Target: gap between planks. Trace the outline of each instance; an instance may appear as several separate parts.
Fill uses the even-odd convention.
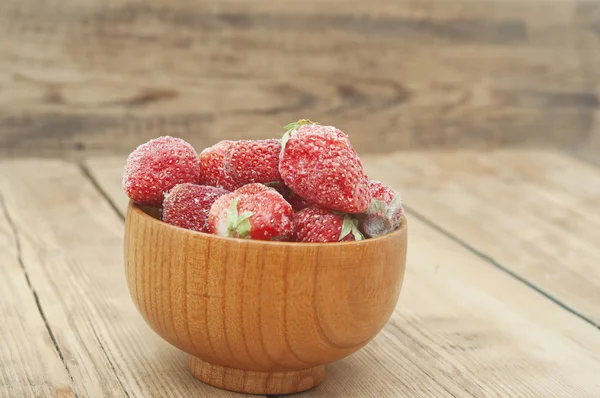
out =
[[[96,159],[97,163],[90,159],[88,163],[93,176],[98,180],[100,185],[105,187],[105,195],[112,198],[111,202],[114,200],[113,204],[115,208],[124,209],[121,205],[125,203],[125,197],[120,189],[117,176],[120,173],[118,169],[122,166],[120,159],[114,158],[106,163],[107,157]],[[496,267],[490,267],[482,266],[478,268],[474,266],[481,263],[482,258],[481,258],[471,251],[466,250],[464,251],[465,255],[460,254],[461,250],[456,252],[458,264],[460,264],[465,261],[470,256],[477,259],[478,261],[472,263],[473,268],[473,272],[466,272],[464,267],[469,268],[469,262],[465,262],[465,266],[462,265],[458,267],[458,271],[462,268],[463,271],[461,277],[465,277],[468,283],[464,286],[473,286],[480,283],[480,282],[486,285],[486,292],[488,288],[495,293],[494,296],[502,300],[503,293],[502,293],[500,288],[494,287],[494,284],[489,283],[493,274],[498,273],[498,275],[496,276],[507,275],[505,280],[510,281],[514,279],[504,272],[497,272],[499,271],[503,271]],[[406,344],[406,337],[410,340],[409,344],[419,344],[418,339],[414,339],[415,336],[411,333],[409,338],[408,334],[404,337],[400,337],[403,333],[399,324],[398,319],[392,319],[387,329],[383,331],[381,339],[374,342],[372,346],[376,350],[380,349],[381,360],[386,360],[388,349],[380,345],[384,342],[391,343],[390,339],[394,339],[392,344]],[[557,310],[557,313],[552,316],[548,314],[548,311],[553,311],[557,307],[545,298],[539,297],[537,293],[532,292],[530,288],[517,283],[515,286],[517,291],[524,291],[522,293],[531,292],[525,295],[532,299],[532,304],[537,303],[541,304],[545,302],[542,310],[539,309],[534,312],[529,311],[529,315],[534,315],[535,320],[538,314],[543,318],[550,319],[554,319],[554,315],[559,319],[572,317],[572,315],[565,311]],[[436,310],[434,311],[436,318],[436,330],[440,330],[441,333],[447,325],[446,324],[447,319],[441,314],[445,313],[444,311]],[[344,373],[345,377],[349,377],[352,372],[348,373],[348,368],[345,367],[345,363],[342,363],[331,369],[331,376],[338,375],[338,379],[340,372]],[[412,316],[407,316],[409,317],[403,320],[402,327],[404,327],[416,334],[415,330],[412,330],[413,326],[418,329],[422,325],[419,320],[414,326],[411,322]],[[431,251],[434,247],[426,245],[419,250],[420,243],[415,241],[417,252],[423,252],[423,260],[428,263],[429,260],[426,253]],[[581,323],[582,327],[577,330],[587,335],[585,336],[591,337],[596,335],[596,331],[589,329],[589,325],[586,323]],[[452,239],[448,239],[448,236],[440,233],[427,225],[428,229],[432,231],[429,239],[433,238],[434,235],[442,237],[449,241],[453,241]],[[580,340],[579,336],[574,339],[570,336],[564,336],[571,342],[580,345],[578,342],[588,341],[580,347],[588,345],[589,339]],[[451,253],[452,248],[441,244],[438,248],[436,245],[436,250],[438,249],[443,253]],[[468,323],[469,317],[469,312],[468,307],[464,307],[463,310],[468,312],[461,313],[461,316],[465,316],[463,322]],[[394,381],[397,388],[409,388],[409,386],[402,383],[402,380],[398,379]],[[471,334],[478,339],[483,339],[491,336],[483,335],[479,336],[477,330],[471,330]],[[421,353],[426,355],[427,358],[433,359],[434,354],[431,354],[430,350],[420,347],[425,351]],[[455,290],[447,286],[452,286],[452,283],[443,288],[453,290],[453,293],[461,297],[463,296],[460,290]],[[444,381],[442,377],[439,384],[444,389],[446,394],[454,395],[452,392],[445,389]],[[425,370],[429,368],[427,367],[419,369],[427,375],[430,376],[430,372],[436,370],[434,369]],[[421,297],[424,301],[431,300],[436,301],[435,297],[429,297],[427,294]],[[424,224],[421,220],[417,220],[415,216],[415,227],[414,231],[417,232],[419,223]],[[518,294],[514,298],[506,297],[506,301],[513,302],[519,299]],[[438,300],[435,307],[441,308],[445,308],[443,302]],[[472,385],[476,390],[480,388],[479,383],[473,381]],[[420,307],[422,312],[426,313],[427,305],[423,304]],[[537,344],[532,340],[531,342],[532,346],[527,348],[528,352]],[[555,325],[559,328],[561,331],[564,324],[561,322]],[[398,357],[394,356],[394,361],[402,361],[402,356]],[[409,285],[406,287],[407,293],[412,289],[416,289]],[[426,236],[421,236],[421,242],[428,240]],[[426,329],[418,332],[424,335],[428,333]],[[410,349],[404,353],[408,354],[415,349]],[[490,311],[497,307],[494,305],[490,306]],[[360,361],[363,359],[359,356],[354,359]],[[521,365],[517,365],[521,372],[525,368],[521,368]],[[405,299],[409,299],[410,294],[405,295]],[[498,338],[498,336],[502,336],[504,332],[500,332],[500,334],[494,338]],[[462,379],[462,375],[458,372],[458,377]],[[334,383],[331,383],[332,389],[335,389]],[[470,391],[468,387],[464,392],[468,393]],[[493,322],[491,322],[489,327],[493,327]],[[425,276],[428,278],[434,274]],[[546,323],[545,327],[546,331],[548,326]],[[517,381],[513,378],[513,384]],[[457,375],[453,375],[454,380],[457,376]],[[491,272],[483,269],[493,270]],[[476,342],[467,344],[478,344]],[[594,348],[591,352],[597,351]],[[537,295],[540,299],[535,299]],[[537,332],[542,332],[542,328]],[[440,257],[438,254],[434,257]],[[452,332],[456,332],[455,328]],[[549,347],[553,347],[552,343]],[[450,349],[454,349],[453,345]],[[432,375],[431,379],[435,379]],[[520,303],[518,308],[521,308]],[[429,341],[430,336],[427,336]],[[485,270],[482,272],[478,270]],[[514,319],[509,322],[512,323]],[[468,382],[463,380],[466,384]],[[506,387],[512,389],[513,387]],[[479,277],[483,278],[478,280]],[[430,267],[433,264],[429,264]],[[413,304],[417,304],[415,301]],[[590,350],[587,347],[586,350]],[[517,343],[516,339],[514,342]],[[414,268],[418,269],[419,267]]]
[[[515,272],[483,251],[478,249],[433,221],[429,218],[409,205],[405,204],[405,211],[412,216],[418,219],[433,229],[456,243],[488,264],[500,270],[541,295],[555,304],[564,310],[576,316],[596,328],[600,329],[600,325],[589,317],[573,308],[544,290],[531,281]],[[84,175],[107,201],[118,216],[125,221],[125,215],[116,202],[101,185],[85,163],[80,162],[78,165]]]
[[[120,219],[124,222],[126,218],[124,213],[122,212],[114,201],[106,191],[105,191],[86,165],[83,163],[77,163],[78,166],[81,172],[84,176],[93,186],[97,191],[108,203],[112,209]],[[271,395],[266,395],[266,398],[279,398],[279,395],[269,394]],[[130,396],[127,394],[126,390],[122,384],[122,381],[118,377],[115,370],[117,378],[121,384],[128,397]],[[103,350],[109,363],[110,361],[107,354],[103,348]],[[99,338],[98,340],[102,348]]]
[[[93,186],[98,192],[107,202],[119,218],[123,221],[125,221],[125,214],[121,211],[117,205],[104,189],[102,187],[90,171],[88,167],[83,163],[78,163],[78,166],[84,176]]]
[[[459,245],[483,260],[487,263],[497,268],[535,291],[551,301],[563,309],[576,316],[593,326],[600,329],[600,325],[593,321],[592,319],[577,311],[543,290],[530,281],[514,272],[498,261],[468,243],[432,221],[412,208],[405,205],[405,211],[426,224],[430,227]]]
[[[125,291],[121,286],[115,287],[115,278],[104,276],[120,262],[117,244],[123,225],[95,189],[74,164],[58,161],[25,160],[0,162],[0,187],[5,205],[21,238],[22,258],[32,284],[39,296],[39,301],[72,375],[71,380],[63,366],[32,299],[29,318],[36,316],[39,321],[39,333],[56,359],[49,376],[43,377],[33,373],[41,367],[36,361],[26,360],[19,353],[20,346],[30,346],[27,342],[16,341],[2,346],[10,351],[0,350],[0,355],[8,355],[8,362],[1,363],[6,366],[13,361],[21,366],[14,371],[15,376],[5,379],[0,365],[0,396],[5,386],[8,391],[41,388],[38,378],[60,393],[68,391],[73,397],[72,388],[60,388],[54,381],[62,382],[64,386],[73,386],[79,396],[147,396],[149,391],[200,393],[202,397],[209,390],[184,372],[178,372],[166,382],[154,378],[139,382],[155,372],[184,369],[181,355],[153,335],[138,316],[133,320],[126,319],[135,311],[129,301],[124,304]],[[21,296],[29,298],[31,294],[18,263],[15,243],[8,221],[4,221],[1,238],[9,244],[6,254],[14,264],[14,272],[22,278]],[[42,343],[37,336],[33,342],[31,351]],[[36,396],[55,396],[46,386],[45,392]],[[100,299],[86,303],[86,298],[95,294]],[[163,354],[159,361],[151,358],[159,351]],[[35,168],[36,161],[43,165],[42,170]],[[111,339],[117,333],[122,340]],[[89,214],[96,209],[98,217]],[[43,198],[36,194],[43,191]],[[91,230],[82,231],[87,225]],[[222,396],[234,396],[225,392]],[[21,178],[12,178],[21,173]],[[25,179],[30,184],[21,184]],[[139,359],[133,362],[129,357]]]
[[[17,258],[18,263],[22,271],[28,287],[33,297],[40,316],[45,326],[47,332],[53,344],[53,346],[61,361],[74,387],[74,379],[66,363],[64,355],[58,343],[55,335],[48,321],[40,302],[38,294],[36,290],[33,286],[27,270],[23,262],[21,243],[19,236],[18,231],[5,203],[2,193],[0,191],[0,208],[4,214],[14,238]],[[75,398],[79,398],[77,393],[73,388],[72,392]]]
[[[423,222],[434,230],[462,247],[472,254],[479,258],[484,262],[499,270],[528,287],[562,309],[595,327],[599,326],[591,319],[567,305],[524,277],[513,271],[483,251],[476,248],[475,247],[422,214],[418,211],[408,205],[406,208],[407,213]],[[90,170],[86,164],[79,163],[79,166],[82,172],[90,181],[98,191],[109,203],[111,207],[120,218],[124,219],[124,214],[115,200],[102,186]],[[267,397],[276,398],[274,394]]]
[[[600,201],[600,175],[597,168],[574,157],[570,154],[551,150],[523,150],[513,149],[490,151],[401,151],[382,157],[367,157],[365,161],[371,173],[379,174],[393,168],[390,184],[400,187],[408,199],[407,211],[483,260],[516,279],[562,308],[595,327],[599,327],[598,313],[592,303],[597,297],[597,288],[600,278],[593,266],[600,252],[594,248],[593,231],[600,221],[595,217]]]

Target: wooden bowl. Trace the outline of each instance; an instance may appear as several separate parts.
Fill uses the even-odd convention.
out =
[[[366,345],[382,329],[394,310],[401,290],[405,267],[407,238],[406,220],[396,231],[382,237],[356,242],[309,244],[303,243],[254,241],[221,237],[187,230],[166,224],[131,202],[127,214],[124,254],[127,282],[134,303],[150,327],[169,343],[190,354],[189,367],[193,375],[204,382],[223,389],[254,394],[282,394],[303,391],[323,382],[325,365],[350,355]]]

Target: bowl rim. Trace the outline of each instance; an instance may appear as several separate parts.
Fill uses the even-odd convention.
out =
[[[130,199],[129,202],[127,212],[135,212],[137,215],[150,220],[155,223],[159,223],[162,228],[173,229],[177,231],[192,235],[200,236],[211,239],[234,242],[251,245],[261,245],[285,247],[343,247],[373,244],[382,241],[395,238],[395,237],[404,233],[407,228],[407,223],[406,214],[403,214],[401,225],[393,231],[384,235],[374,238],[365,239],[360,241],[330,242],[300,242],[278,241],[255,240],[221,236],[187,229],[169,224],[150,215],[143,211],[139,205]]]

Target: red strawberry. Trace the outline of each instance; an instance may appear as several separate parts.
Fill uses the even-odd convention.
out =
[[[223,140],[212,146],[203,150],[200,154],[200,161],[201,175],[200,184],[222,188],[231,191],[235,190],[238,186],[231,176],[226,173],[224,166],[224,157],[227,151],[234,142],[227,140]]]
[[[306,208],[312,205],[311,203],[297,194],[284,184],[278,182],[274,183],[267,184],[276,190],[291,204],[294,211],[297,212]]]
[[[305,120],[301,120],[285,127],[289,129],[282,139],[282,149],[279,169],[285,184],[302,197],[320,206],[346,213],[362,213],[367,210],[371,199],[371,194],[368,188],[368,178],[357,154],[351,145],[346,134],[332,126],[324,126]]]
[[[403,204],[401,196],[391,187],[378,181],[373,180],[369,182],[369,187],[373,198],[367,212],[359,217],[361,230],[369,237],[375,237],[383,235],[393,231],[401,224],[403,217]]]
[[[289,240],[292,234],[294,212],[291,206],[278,192],[259,183],[247,185],[229,194],[220,197],[212,206],[209,215],[209,232],[222,236],[260,240],[275,240],[280,241]]]
[[[129,198],[138,204],[157,207],[161,206],[166,193],[177,184],[189,182],[198,183],[200,176],[200,169],[198,161],[198,155],[190,144],[181,139],[168,136],[163,136],[149,141],[137,147],[128,157],[124,170],[122,185]]]
[[[297,212],[306,208],[313,205],[313,204],[290,189],[289,192],[288,196],[285,196],[285,198],[291,205],[295,212]]]
[[[165,195],[163,206],[162,221],[179,227],[202,232],[208,232],[208,214],[213,203],[220,197],[229,192],[225,190],[215,187],[186,183],[175,186],[170,192]]]
[[[258,193],[268,191],[273,189],[265,185],[258,183],[251,183],[253,184],[248,184],[243,186],[234,191],[240,194],[253,195]]]
[[[236,182],[237,186],[241,186],[252,183],[268,183],[281,181],[281,177],[279,171],[279,157],[281,150],[281,140],[273,139],[266,140],[250,141],[246,140],[236,141],[232,144],[226,152],[224,159],[225,171]]]
[[[365,239],[358,229],[358,221],[349,215],[339,214],[325,208],[314,206],[302,210],[296,214],[294,225],[294,240],[298,242],[332,242],[361,240]]]

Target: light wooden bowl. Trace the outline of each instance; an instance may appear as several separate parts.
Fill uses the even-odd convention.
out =
[[[189,367],[194,376],[211,385],[233,391],[257,394],[282,394],[303,391],[323,382],[325,365],[352,354],[367,344],[384,326],[397,304],[405,269],[407,234],[406,221],[395,231],[383,237],[357,242],[315,244],[255,241],[220,237],[178,228],[162,222],[131,202],[127,214],[124,255],[127,281],[133,301],[150,327],[169,343],[190,354]]]

